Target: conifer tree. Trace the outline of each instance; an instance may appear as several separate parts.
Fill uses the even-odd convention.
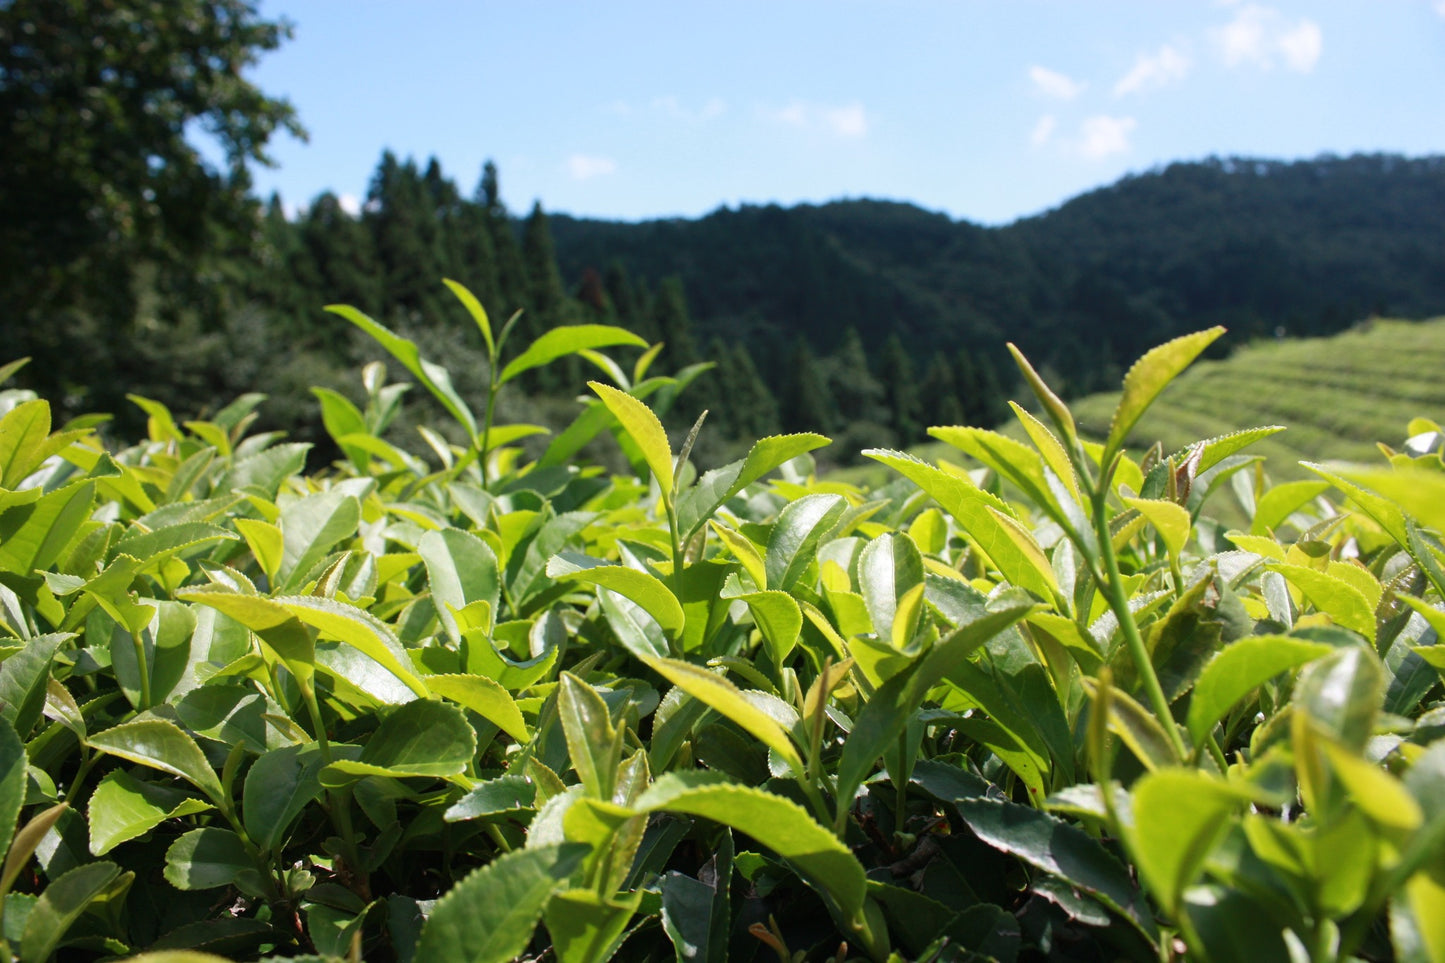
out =
[[[496,263],[497,283],[497,303],[483,301],[489,312],[503,319],[510,317],[515,311],[526,307],[526,274],[520,249],[510,216],[500,196],[499,177],[495,164],[489,159],[484,165],[474,201],[482,208]]]
[[[667,345],[664,351],[674,370],[693,364],[700,360],[694,339],[681,280],[675,276],[664,278],[652,300],[650,314],[659,339]]]
[[[392,152],[386,150],[370,185],[366,218],[372,234],[384,282],[386,302],[414,324],[429,314],[434,318],[440,279],[445,273],[441,251],[441,232],[435,209],[413,160],[400,163]]]
[[[822,377],[817,360],[805,340],[799,337],[789,355],[785,378],[779,383],[777,393],[782,429],[789,432],[813,431],[825,433],[831,432],[837,420],[836,408],[826,380]]]
[[[966,423],[963,407],[960,403],[951,367],[945,356],[936,354],[928,367],[920,386],[921,404],[921,421],[923,427],[961,425]]]
[[[921,404],[919,388],[914,365],[896,332],[892,332],[884,345],[880,363],[880,372],[888,407],[891,414],[891,423],[900,443],[907,444],[916,441],[921,432],[919,420]]]

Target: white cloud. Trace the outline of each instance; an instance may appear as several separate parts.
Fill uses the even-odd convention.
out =
[[[805,130],[821,130],[838,137],[854,139],[866,137],[869,127],[869,119],[865,108],[859,101],[841,105],[824,105],[795,100],[780,108],[759,107],[759,115],[768,122]]]
[[[867,135],[868,123],[865,111],[861,103],[856,102],[842,107],[827,108],[822,111],[823,121],[832,132],[841,137],[858,138]]]
[[[1303,20],[1294,28],[1279,38],[1279,47],[1288,65],[1298,72],[1307,73],[1311,71],[1321,55],[1323,43],[1321,27],[1313,21]]]
[[[1227,65],[1232,67],[1247,64],[1270,70],[1281,57],[1289,68],[1304,73],[1311,72],[1322,53],[1323,43],[1322,29],[1315,21],[1305,18],[1291,22],[1276,9],[1251,4],[1240,7],[1233,20],[1224,26],[1211,31],[1212,38]]]
[[[354,217],[359,216],[361,209],[361,203],[357,196],[352,194],[342,193],[338,198],[338,205],[348,215]]]
[[[580,154],[574,154],[569,157],[566,162],[567,171],[573,179],[581,181],[614,173],[617,169],[615,161],[610,158],[601,156]]]
[[[1065,75],[1034,64],[1029,71],[1030,77],[1037,89],[1046,96],[1063,100],[1073,100],[1084,88],[1086,84],[1074,80]]]
[[[1096,160],[1115,154],[1127,152],[1130,148],[1129,136],[1137,124],[1133,117],[1116,117],[1105,115],[1096,115],[1085,119],[1081,126],[1081,138],[1077,145],[1078,153],[1087,159]]]
[[[1116,83],[1113,93],[1118,96],[1164,86],[1182,80],[1189,72],[1191,63],[1188,57],[1171,45],[1165,44],[1154,54],[1140,54],[1132,69]]]
[[[1030,136],[1031,143],[1036,147],[1045,145],[1050,139],[1057,125],[1057,120],[1055,116],[1046,114],[1039,118]]]

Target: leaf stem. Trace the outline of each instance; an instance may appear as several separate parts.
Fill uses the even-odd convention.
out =
[[[140,694],[140,704],[138,708],[142,711],[150,708],[152,704],[152,692],[150,670],[147,660],[144,641],[140,631],[132,630],[131,634],[137,662],[137,670],[139,674]]]
[[[1106,472],[1104,478],[1092,494],[1093,520],[1098,537],[1100,558],[1104,565],[1104,587],[1110,606],[1114,613],[1151,707],[1168,734],[1177,757],[1183,760],[1187,753],[1155,670],[1128,604],[1107,519],[1107,480],[1110,474]]]

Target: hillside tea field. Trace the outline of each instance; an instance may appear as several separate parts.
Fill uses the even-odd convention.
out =
[[[1277,430],[1216,421],[1167,458],[1131,445],[1158,399],[1211,386],[1210,367],[1169,386],[1222,331],[1201,331],[1153,349],[1130,370],[1108,419],[1077,417],[1014,352],[1043,415],[1017,407],[1019,437],[956,425],[932,429],[953,454],[938,461],[872,448],[890,481],[872,490],[815,476],[816,433],[764,437],[740,460],[699,476],[688,455],[706,420],[670,438],[651,406],[689,402],[638,336],[608,325],[559,326],[521,347],[454,283],[485,347],[492,386],[478,414],[437,361],[354,308],[333,310],[380,343],[465,442],[426,428],[424,459],[388,433],[402,390],[379,362],[360,372],[366,403],[318,390],[325,426],[344,458],[308,476],[305,446],[251,430],[261,395],[248,393],[207,420],[186,421],[146,398],[147,439],[108,448],[90,420],[55,427],[47,400],[0,388],[0,934],[14,959],[467,961],[802,960],[1445,960],[1445,714],[1441,711],[1445,473],[1439,428],[1424,419],[1387,425],[1384,440],[1415,434],[1409,452],[1311,470],[1310,481],[1267,486],[1254,455]],[[530,461],[517,443],[539,428],[494,423],[496,390],[510,379],[576,355],[597,370],[575,420]],[[576,457],[587,442],[611,434],[631,470],[613,475]],[[1224,493],[1242,496],[1250,517],[1234,529],[1210,519]]]

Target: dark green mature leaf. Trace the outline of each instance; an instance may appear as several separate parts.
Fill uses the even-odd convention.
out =
[[[871,696],[854,722],[836,769],[839,799],[851,799],[879,758],[893,746],[923,702],[925,695],[955,666],[988,640],[1026,616],[1034,607],[1029,605],[1015,605],[984,615],[950,633],[921,658],[886,682]]]
[[[292,823],[313,800],[323,792],[318,774],[325,763],[319,745],[288,746],[266,752],[253,763],[247,774],[242,797],[242,812],[245,829],[254,843],[264,851],[277,850],[285,840]]]
[[[420,699],[394,709],[386,716],[367,742],[359,759],[360,763],[381,768],[398,775],[450,776],[460,774],[477,752],[476,734],[460,709],[450,704]]]
[[[54,656],[60,645],[72,637],[74,633],[51,633],[30,638],[22,649],[0,663],[0,719],[7,721],[22,738],[27,738],[42,714]]]
[[[486,601],[492,614],[497,611],[500,595],[501,579],[495,554],[490,546],[476,535],[454,528],[426,532],[417,544],[417,551],[426,566],[433,603],[444,629],[454,644],[460,644],[460,634],[454,613],[477,601]]]
[[[725,502],[746,487],[793,458],[831,443],[825,436],[811,432],[767,437],[756,442],[745,458],[706,473],[678,499],[679,531],[684,542],[688,541]]]
[[[0,723],[0,852],[7,852],[14,837],[18,818],[25,797],[29,760],[22,743],[12,726]]]
[[[1027,863],[1061,878],[1096,897],[1108,907],[1124,916],[1151,941],[1157,936],[1152,914],[1125,867],[1097,841],[1080,830],[1044,812],[1001,800],[982,798],[956,800],[955,805],[972,831],[991,846],[1016,855]]]
[[[326,310],[339,315],[370,335],[390,353],[429,390],[466,431],[469,438],[476,438],[478,429],[475,417],[452,385],[449,373],[441,366],[422,358],[415,343],[397,335],[354,308],[344,305],[327,305]]]
[[[1224,327],[1216,327],[1174,339],[1149,351],[1132,366],[1126,374],[1121,398],[1113,416],[1101,463],[1107,467],[1115,452],[1121,449],[1129,433],[1142,415],[1169,383],[1181,372],[1211,343],[1224,333]]]
[[[588,848],[578,845],[548,845],[506,853],[461,880],[437,902],[422,931],[414,958],[432,963],[507,963],[524,950],[549,898],[580,864]]]
[[[91,736],[89,741],[93,748],[185,779],[204,793],[217,805],[225,806],[228,801],[215,772],[192,737],[173,723],[159,718],[132,720]]]
[[[248,895],[261,895],[264,886],[262,873],[247,851],[242,839],[233,831],[216,827],[206,827],[183,834],[166,852],[165,879],[181,890],[201,890],[233,885]]]
[[[26,919],[18,955],[23,963],[41,963],[49,959],[70,928],[93,901],[119,888],[127,888],[134,874],[121,872],[119,867],[108,861],[99,861],[74,868],[56,878],[47,886],[31,909]]]
[[[142,782],[123,770],[117,769],[107,774],[91,795],[88,816],[91,853],[99,857],[122,843],[148,832],[166,820],[209,810],[213,806],[173,788]]]
[[[764,560],[766,569],[767,589],[790,590],[813,560],[818,543],[847,510],[847,502],[841,496],[833,494],[812,494],[792,501],[781,511],[771,531]]]
[[[307,454],[312,446],[308,443],[287,443],[273,446],[261,451],[235,459],[229,471],[217,482],[215,490],[219,493],[258,487],[270,498],[274,498],[283,480],[304,470]]]
[[[481,818],[504,813],[513,813],[534,808],[537,797],[537,787],[523,775],[507,774],[480,783],[447,809],[444,817],[449,823]]]
[[[1202,745],[1210,730],[1240,699],[1271,678],[1330,652],[1333,648],[1327,644],[1282,636],[1247,636],[1222,649],[1206,666],[1195,686],[1188,713],[1187,724],[1191,739],[1197,745]]]
[[[663,927],[673,945],[678,960],[720,961],[726,957],[731,918],[729,892],[733,868],[734,846],[731,832],[725,830],[719,845],[697,880],[675,871],[666,872],[661,881]]]
[[[498,378],[498,384],[504,384],[523,372],[544,365],[564,356],[586,350],[617,345],[647,347],[647,342],[632,332],[614,326],[595,324],[559,326],[541,335],[518,356],[504,366]]]

